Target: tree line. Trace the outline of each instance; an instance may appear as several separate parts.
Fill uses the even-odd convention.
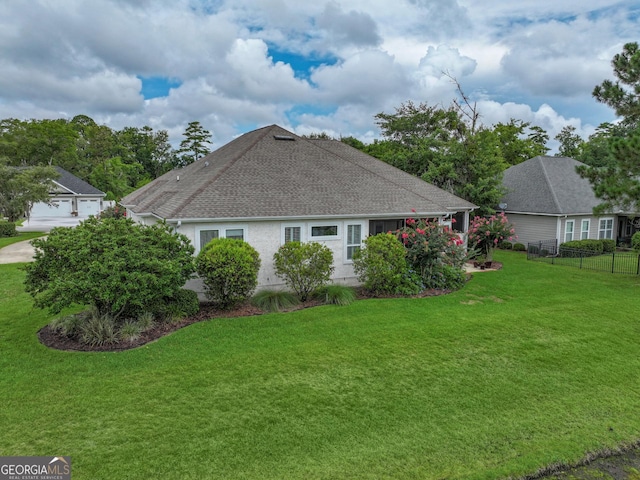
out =
[[[211,134],[196,121],[189,123],[179,149],[173,149],[169,142],[169,136],[166,130],[155,131],[150,127],[126,127],[118,131],[104,125],[99,125],[91,118],[85,115],[79,115],[70,120],[62,119],[34,119],[26,121],[12,118],[0,120],[0,168],[0,182],[10,174],[15,179],[21,172],[5,167],[38,167],[39,178],[45,177],[55,178],[55,171],[44,167],[59,166],[108,194],[107,199],[116,200],[172,169],[191,163],[209,152]]]
[[[383,137],[368,145],[353,137],[343,137],[342,141],[390,164],[478,205],[480,214],[493,213],[505,192],[501,181],[505,169],[536,156],[547,154],[549,137],[545,129],[517,119],[489,126],[484,125],[476,104],[471,102],[455,79],[450,77],[457,87],[458,97],[447,107],[408,102],[402,104],[392,113],[381,112],[374,117]],[[173,168],[189,164],[208,153],[211,135],[197,121],[189,123],[179,149],[175,150],[169,145],[168,132],[147,127],[114,130],[80,114],[71,120],[29,120],[8,119],[0,121],[0,209],[8,216],[4,206],[11,191],[23,188],[30,181],[26,177],[10,185],[6,178],[20,175],[7,167],[39,166],[39,178],[47,175],[46,166],[58,165],[107,193],[107,198],[116,200]],[[565,126],[555,138],[559,143],[558,156],[568,156],[585,163],[578,171],[593,184],[596,195],[603,200],[600,211],[622,208],[637,212],[640,208],[640,53],[637,43],[629,43],[611,60],[616,81],[605,80],[593,90],[594,99],[611,107],[621,119],[617,123],[602,123],[588,139],[582,139],[572,126]],[[323,132],[312,137],[328,137]]]

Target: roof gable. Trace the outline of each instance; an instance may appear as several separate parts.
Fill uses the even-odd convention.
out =
[[[590,214],[593,208],[601,203],[596,197],[588,180],[581,177],[576,171],[576,167],[584,164],[571,158],[563,157],[538,156],[507,169],[504,173],[503,184],[509,191],[504,197],[504,201],[507,205],[507,211],[547,214]]]
[[[55,169],[60,174],[59,178],[55,179],[54,183],[69,193],[77,195],[88,195],[105,196],[105,193],[99,190],[83,180],[60,167],[56,166]],[[58,191],[60,191],[59,187]]]
[[[305,139],[277,126],[273,125],[244,134],[214,152],[186,167],[167,173],[124,198],[121,202],[139,214],[153,214],[166,219],[199,219],[296,217],[398,215],[409,214],[413,208],[419,213],[446,213],[452,211],[474,209],[474,205],[338,141]]]

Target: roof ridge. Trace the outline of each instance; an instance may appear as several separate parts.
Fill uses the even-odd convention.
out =
[[[210,186],[210,184],[214,182],[219,178],[241,158],[243,157],[245,153],[255,146],[260,140],[262,140],[275,125],[270,125],[272,126],[263,127],[264,131],[259,135],[257,135],[255,140],[246,147],[238,152],[236,156],[226,163],[210,180],[205,182],[182,202],[172,210],[172,215],[175,215],[175,212],[180,210],[190,203],[193,198],[199,195]],[[256,132],[258,130],[251,132],[247,132],[245,135]],[[239,140],[243,135],[235,140]]]
[[[563,213],[565,212],[561,205],[557,197],[555,189],[551,181],[550,181],[548,172],[546,166],[544,161],[543,163],[543,158],[555,158],[553,157],[546,157],[538,156],[539,162],[541,166],[544,176],[546,182],[549,188],[554,203],[556,207],[558,212]]]

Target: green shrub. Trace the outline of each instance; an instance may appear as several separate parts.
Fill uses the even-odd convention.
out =
[[[322,287],[314,292],[314,297],[317,298],[327,304],[331,304],[345,306],[354,302],[356,298],[356,293],[354,289],[348,286],[337,284],[330,284]]]
[[[79,331],[80,327],[85,320],[81,314],[77,314],[73,315],[68,315],[61,317],[55,318],[49,323],[49,327],[54,331],[68,337],[73,337],[77,335]]]
[[[510,242],[506,240],[501,242],[500,243],[498,247],[499,248],[503,250],[509,250],[513,249],[513,244]]]
[[[560,244],[560,249],[573,249],[591,252],[591,253],[596,254],[602,254],[604,250],[604,245],[602,240],[588,239],[582,240],[577,240],[566,242]]]
[[[152,314],[156,317],[164,321],[168,321],[177,320],[186,317],[192,316],[198,313],[200,309],[200,304],[197,293],[192,290],[182,288],[178,290],[170,297],[165,298],[153,309]]]
[[[333,263],[333,253],[328,247],[317,242],[302,243],[298,242],[288,242],[280,247],[273,257],[276,275],[284,280],[287,285],[298,297],[302,301],[306,301],[310,293],[317,289],[329,281],[334,270]]]
[[[449,265],[444,265],[439,268],[432,271],[431,277],[429,280],[430,288],[442,290],[456,290],[462,288],[466,282],[467,277],[464,271],[459,268]]]
[[[74,228],[57,227],[51,230],[46,238],[39,238],[32,241],[36,251],[34,261],[26,265],[25,288],[34,299],[35,306],[48,309],[55,314],[74,304],[93,306],[99,317],[111,317],[116,324],[139,316],[178,291],[194,273],[193,249],[187,237],[175,233],[171,227],[162,222],[151,226],[138,224],[129,219],[100,219],[96,217],[90,217]]]
[[[513,250],[516,251],[525,251],[527,250],[524,244],[520,243],[514,243],[513,246]]]
[[[611,253],[615,252],[616,247],[616,243],[615,240],[609,239],[605,239],[601,240],[603,247],[603,253]]]
[[[297,297],[291,293],[283,290],[275,290],[265,289],[257,293],[251,300],[252,305],[257,307],[264,311],[271,312],[276,312],[283,311],[296,305],[300,302]]]
[[[365,239],[363,248],[355,252],[353,259],[354,270],[363,287],[375,295],[388,294],[400,294],[408,289],[416,293],[416,283],[411,281],[410,270],[406,258],[406,251],[403,245],[395,235],[388,233],[371,236]],[[414,288],[408,288],[413,282]],[[422,283],[418,276],[418,283]]]
[[[640,231],[638,232],[636,232],[632,237],[632,247],[635,251],[640,252]]]
[[[12,222],[10,222],[0,221],[0,238],[3,237],[10,237],[17,236],[18,232],[16,230],[16,224]]]
[[[257,251],[245,241],[237,239],[218,238],[211,241],[202,249],[196,259],[196,266],[198,274],[205,284],[205,293],[210,300],[224,308],[229,308],[247,299],[253,292],[257,285],[257,277],[261,262]]]

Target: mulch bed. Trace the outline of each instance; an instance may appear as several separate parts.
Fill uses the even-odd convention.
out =
[[[60,350],[89,352],[122,351],[139,347],[163,337],[173,332],[192,324],[213,319],[242,317],[260,315],[267,313],[247,302],[233,309],[221,309],[210,303],[202,303],[199,311],[196,315],[182,319],[176,322],[164,323],[157,323],[150,329],[144,332],[135,340],[100,346],[93,346],[82,343],[75,339],[53,331],[48,325],[39,330],[38,335],[39,341],[44,345],[51,348]],[[309,300],[286,310],[291,311],[314,307],[324,304],[319,300]],[[356,291],[358,300],[377,298],[403,298],[402,295],[379,297],[360,289]],[[408,298],[421,298],[447,294],[451,292],[450,290],[427,290],[417,295]],[[492,269],[502,269],[502,264],[493,261]]]

